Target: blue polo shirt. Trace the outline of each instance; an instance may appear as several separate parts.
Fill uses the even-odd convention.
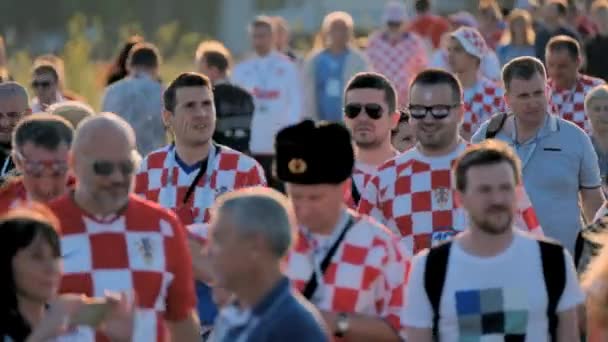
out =
[[[254,307],[250,310],[241,310],[236,303],[222,309],[216,321],[212,335],[212,340],[220,342],[250,341],[263,342],[308,342],[312,341],[319,342],[330,341],[327,331],[320,314],[314,307],[300,295],[294,292],[287,278],[282,278],[272,290]]]
[[[582,130],[574,124],[553,115],[547,115],[545,122],[535,137],[523,143],[517,143],[515,123],[515,116],[510,116],[495,137],[509,144],[517,153],[522,162],[523,182],[543,230],[546,235],[557,240],[574,255],[574,248],[578,232],[582,229],[581,214],[581,209],[579,205],[579,190],[584,189],[592,189],[601,187],[601,181],[598,160],[589,136]],[[489,120],[487,120],[472,137],[472,142],[476,143],[484,140]]]

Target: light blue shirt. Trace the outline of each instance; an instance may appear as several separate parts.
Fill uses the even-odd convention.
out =
[[[320,119],[333,122],[342,122],[342,109],[344,82],[344,69],[347,57],[350,52],[348,49],[337,55],[333,54],[327,50],[320,53],[316,61],[315,70],[315,87],[318,112]]]
[[[581,215],[581,209],[579,205],[579,190],[597,188],[601,186],[601,180],[597,157],[590,139],[579,127],[554,115],[548,115],[545,123],[534,138],[521,144],[517,143],[515,121],[513,115],[508,118],[500,132],[496,135],[496,139],[504,141],[514,148],[522,162],[523,182],[539,220],[542,228],[546,235],[557,240],[573,254],[577,235],[582,228]],[[486,121],[472,137],[472,142],[476,143],[484,140],[489,121]]]

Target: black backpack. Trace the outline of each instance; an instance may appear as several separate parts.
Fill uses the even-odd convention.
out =
[[[500,112],[494,114],[489,120],[489,122],[487,126],[485,135],[485,139],[494,139],[497,133],[501,130],[505,123],[507,118],[512,114],[504,112]]]
[[[558,320],[556,311],[559,300],[563,293],[566,283],[566,268],[563,251],[563,247],[559,244],[542,240],[538,240],[542,262],[543,273],[548,297],[547,315],[549,323],[549,333],[553,342],[557,341],[556,335]],[[430,249],[427,258],[424,274],[424,286],[433,310],[433,333],[435,340],[439,340],[438,328],[439,318],[439,308],[447,271],[449,255],[452,241],[449,241]]]

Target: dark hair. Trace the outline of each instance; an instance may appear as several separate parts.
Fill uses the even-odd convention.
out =
[[[127,65],[131,67],[136,66],[144,67],[149,68],[157,68],[160,63],[160,55],[157,48],[153,44],[147,43],[137,43],[129,52]]]
[[[28,116],[20,121],[16,126],[13,133],[12,143],[14,147],[21,147],[29,142],[33,143],[35,146],[42,147],[48,150],[52,151],[57,149],[62,142],[70,146],[73,139],[74,129],[71,123],[62,117],[55,115],[42,113]]]
[[[0,284],[0,332],[0,336],[7,336],[16,341],[24,341],[32,331],[29,324],[19,311],[18,307],[17,290],[14,277],[13,260],[17,253],[31,244],[36,237],[40,237],[49,244],[55,257],[60,259],[61,255],[60,239],[58,234],[59,226],[58,220],[49,209],[39,204],[33,204],[26,208],[13,209],[0,218],[0,271],[3,275],[3,280]]]
[[[163,96],[165,109],[170,112],[174,111],[176,104],[176,95],[177,89],[185,87],[205,87],[211,90],[212,89],[211,82],[208,77],[202,74],[193,72],[186,72],[181,74],[174,80],[173,80],[165,91]]]
[[[410,117],[409,113],[405,110],[401,110],[399,111],[400,115],[398,122],[398,124],[395,128],[391,130],[391,136],[395,136],[399,131],[399,125],[402,123],[409,123],[410,119]]]
[[[561,16],[566,16],[568,11],[568,4],[566,1],[562,0],[551,0],[546,4],[551,5],[555,5],[557,9],[558,14]]]
[[[372,72],[360,72],[353,76],[348,82],[345,89],[345,94],[351,90],[358,89],[376,89],[384,91],[385,97],[384,97],[390,113],[394,113],[396,109],[397,97],[395,89],[391,82],[384,76],[378,73]],[[344,96],[344,101],[346,101],[346,96]]]
[[[536,74],[540,74],[546,80],[546,71],[541,61],[534,57],[524,56],[515,58],[509,62],[503,67],[502,74],[502,78],[505,89],[509,90],[511,81],[515,78],[522,80],[531,80]]]
[[[142,37],[137,35],[135,36],[131,36],[123,45],[119,53],[113,63],[109,68],[106,82],[106,85],[109,85],[126,77],[128,73],[127,68],[127,60],[130,52],[135,45],[144,41]]]
[[[229,61],[227,57],[222,53],[218,51],[208,51],[203,53],[203,58],[209,67],[215,67],[222,73],[226,72],[229,66]]]
[[[51,74],[55,81],[58,82],[59,80],[59,74],[56,67],[52,64],[47,62],[44,62],[39,64],[34,67],[33,72],[34,75]]]
[[[425,86],[444,84],[448,85],[452,89],[453,95],[453,99],[456,101],[461,101],[462,97],[462,87],[460,81],[451,73],[447,71],[440,69],[426,69],[416,75],[412,81],[410,85],[410,93],[414,86],[419,84]]]
[[[546,52],[547,56],[550,52],[553,52],[563,50],[567,51],[570,56],[574,59],[578,59],[581,55],[581,50],[579,42],[575,39],[569,36],[565,35],[558,35],[550,39],[546,46]]]
[[[430,1],[428,0],[416,0],[415,3],[415,11],[419,13],[427,12],[430,8]]]
[[[272,18],[268,16],[262,15],[261,16],[257,16],[251,23],[249,28],[252,30],[259,27],[268,28],[272,33],[274,30],[274,22]]]
[[[467,173],[470,168],[478,166],[483,166],[497,164],[502,162],[506,162],[512,167],[516,184],[519,184],[521,179],[521,167],[520,160],[511,148],[505,143],[501,141],[493,139],[488,139],[480,143],[469,146],[461,156],[456,161],[453,169],[456,185],[456,189],[461,192],[466,191],[467,181]]]

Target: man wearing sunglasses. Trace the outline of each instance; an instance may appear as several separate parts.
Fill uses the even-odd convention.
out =
[[[12,145],[12,135],[16,125],[23,117],[31,113],[29,106],[28,94],[25,88],[16,82],[7,82],[5,83],[0,83],[0,178],[6,177],[9,172],[14,169],[14,163],[11,157]]]
[[[47,62],[44,62],[34,67],[32,74],[32,81],[31,86],[34,92],[35,96],[32,100],[32,112],[35,113],[43,112],[52,104],[65,101],[65,100],[59,88],[59,75],[55,66]]]
[[[415,147],[380,166],[375,176],[368,182],[357,211],[372,216],[401,236],[402,242],[408,251],[415,253],[449,239],[467,227],[466,215],[460,204],[453,199],[454,189],[451,176],[451,167],[456,159],[466,148],[467,142],[459,136],[459,127],[463,120],[462,88],[454,75],[446,71],[435,69],[428,69],[417,75],[410,88],[410,102],[408,109],[413,129],[418,141]],[[518,190],[518,212],[516,225],[526,231],[541,232],[530,202],[521,186]]]
[[[135,133],[128,123],[115,114],[105,113],[90,117],[81,122],[75,134],[69,161],[77,180],[74,190],[52,202],[50,206],[61,222],[64,271],[60,292],[98,296],[107,291],[133,290],[137,300],[136,318],[133,339],[139,341],[165,341],[167,336],[172,341],[200,341],[198,318],[195,311],[196,300],[193,283],[192,262],[188,248],[184,228],[175,215],[131,193],[135,170],[134,152],[136,147]]]
[[[345,90],[344,121],[351,133],[356,148],[355,153],[356,161],[350,184],[347,190],[348,197],[347,202],[352,209],[356,207],[368,181],[376,171],[378,166],[397,155],[397,150],[391,145],[391,131],[395,128],[400,115],[396,109],[397,97],[395,89],[388,79],[382,74],[368,72],[356,74],[348,83]]]
[[[66,119],[48,114],[42,114],[34,116],[30,116],[22,120],[15,129],[13,137],[13,146],[12,157],[16,165],[16,169],[20,175],[9,178],[0,191],[0,212],[4,212],[17,205],[31,200],[45,203],[65,193],[71,181],[68,175],[68,152],[72,142],[73,132],[72,126]]]

